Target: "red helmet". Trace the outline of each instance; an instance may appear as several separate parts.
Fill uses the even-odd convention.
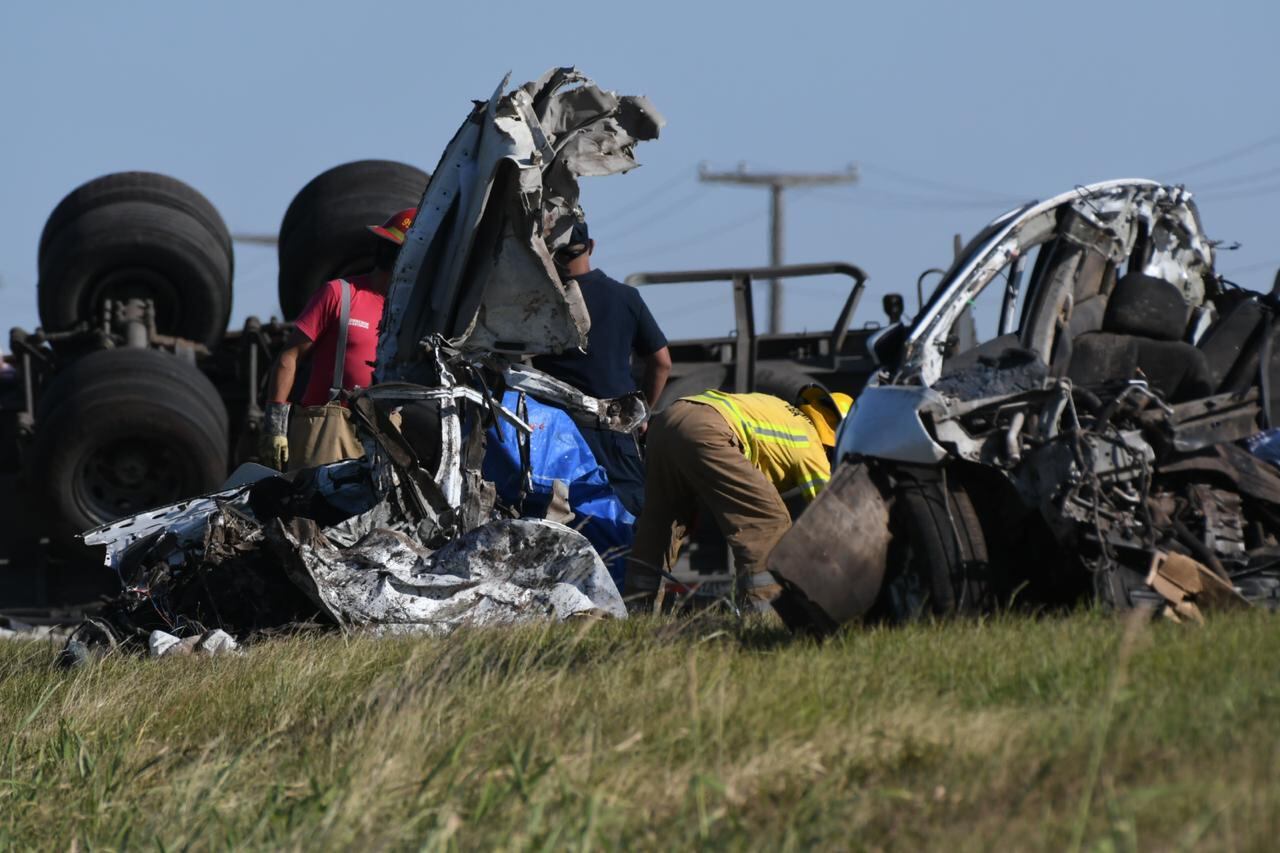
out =
[[[406,233],[413,224],[417,210],[416,208],[407,208],[392,215],[382,226],[367,226],[369,231],[398,245],[403,245]]]

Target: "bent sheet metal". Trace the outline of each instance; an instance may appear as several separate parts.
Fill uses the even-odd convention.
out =
[[[377,380],[412,379],[421,341],[435,334],[456,348],[524,355],[562,351],[584,346],[590,320],[575,281],[561,282],[551,257],[568,239],[573,222],[580,216],[577,177],[621,173],[638,166],[633,154],[637,142],[656,138],[665,121],[645,97],[620,96],[602,89],[575,68],[557,68],[507,93],[508,75],[487,101],[478,102],[448,145],[425,192],[398,259],[385,308],[377,360]]]

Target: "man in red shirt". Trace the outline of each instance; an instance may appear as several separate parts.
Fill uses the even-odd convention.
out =
[[[350,425],[348,411],[339,398],[340,392],[371,384],[380,325],[386,293],[399,249],[417,211],[411,207],[396,214],[381,226],[369,226],[369,230],[383,238],[374,257],[374,269],[363,275],[329,281],[316,291],[295,321],[295,327],[270,376],[264,427],[259,450],[262,461],[280,470],[296,470],[363,455],[363,450]],[[297,407],[291,407],[288,399],[300,360],[310,357],[310,376]]]

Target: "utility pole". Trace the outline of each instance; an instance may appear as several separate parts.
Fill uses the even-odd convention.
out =
[[[705,182],[729,183],[769,187],[770,191],[770,266],[780,266],[783,262],[784,226],[784,189],[791,187],[855,183],[858,179],[857,166],[850,164],[844,172],[828,173],[750,173],[742,163],[734,172],[709,172],[704,164],[699,165],[699,180]],[[775,278],[769,282],[769,333],[781,332],[783,306],[783,298],[781,282]]]

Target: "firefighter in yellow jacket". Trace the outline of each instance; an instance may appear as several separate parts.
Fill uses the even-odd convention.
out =
[[[729,543],[733,554],[740,593],[757,602],[771,601],[781,590],[764,567],[766,556],[790,526],[790,515],[781,494],[795,491],[811,502],[830,478],[830,449],[834,447],[836,428],[853,401],[847,394],[830,394],[814,384],[804,389],[795,405],[765,393],[733,394],[711,390],[679,400],[654,417],[647,432],[644,512],[639,519],[625,583],[627,597],[645,606],[660,588],[662,572],[671,571],[700,499]]]

